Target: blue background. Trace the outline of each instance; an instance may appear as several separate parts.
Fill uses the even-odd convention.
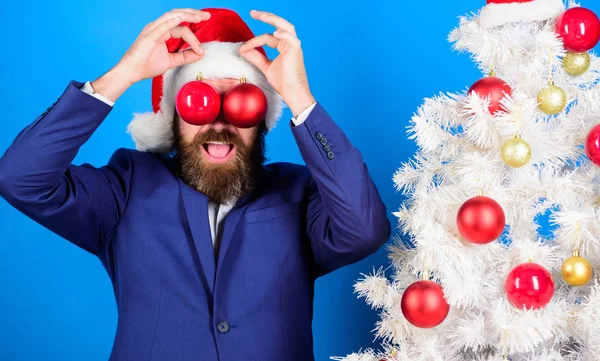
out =
[[[2,131],[0,135],[0,152],[4,152],[18,132],[56,100],[71,80],[94,80],[117,62],[147,23],[174,7],[228,7],[236,10],[249,22],[255,33],[271,32],[270,27],[252,20],[248,14],[251,7],[280,14],[294,23],[302,41],[311,88],[316,97],[328,110],[363,154],[390,213],[397,209],[402,198],[394,189],[391,178],[394,172],[415,150],[414,143],[406,139],[406,125],[424,97],[443,91],[462,91],[481,76],[467,56],[452,52],[445,38],[458,23],[457,16],[479,10],[484,0],[412,2],[368,2],[351,4],[346,2],[306,0],[301,2],[265,0],[177,1],[92,0],[72,1],[4,1],[0,7],[0,34],[5,34],[1,51],[0,98],[3,102]],[[98,260],[31,221],[0,199],[0,360],[75,360],[104,361],[109,357],[116,325],[116,308],[110,282]],[[361,275],[388,263],[384,247],[378,253],[359,263],[340,270],[317,281],[314,324],[315,354],[317,360],[326,360],[332,355],[344,355],[372,345],[376,313],[353,294],[353,283]],[[150,80],[135,85],[120,98],[109,117],[81,150],[74,163],[104,164],[117,147],[134,145],[125,130],[133,112],[150,111]],[[290,114],[287,110],[284,119],[268,137],[268,156],[271,161],[303,162],[287,124]],[[600,4],[590,0],[583,3],[600,14]]]

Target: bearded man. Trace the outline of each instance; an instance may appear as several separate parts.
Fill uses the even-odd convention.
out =
[[[312,308],[315,279],[376,252],[387,240],[391,232],[386,210],[360,154],[309,91],[300,42],[291,23],[271,13],[252,11],[251,17],[276,27],[276,32],[255,37],[237,13],[224,9],[174,9],[146,26],[121,60],[104,75],[88,83],[71,81],[58,101],[21,132],[0,160],[0,194],[12,205],[37,222],[99,258],[112,281],[118,309],[118,324],[110,360],[245,361],[313,361]],[[118,149],[104,167],[71,164],[79,149],[105,119],[121,94],[132,84],[152,77],[153,112],[136,115],[129,127],[137,149]],[[265,136],[280,116],[284,101],[294,115],[290,126],[306,166],[283,163],[264,165]],[[271,61],[265,56],[263,45],[278,49],[278,56]],[[244,82],[253,86],[238,88]]]

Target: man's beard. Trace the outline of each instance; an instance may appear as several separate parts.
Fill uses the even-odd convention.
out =
[[[247,146],[238,136],[226,130],[219,132],[211,129],[204,133],[198,134],[190,144],[185,143],[180,135],[179,124],[177,118],[174,122],[174,132],[175,158],[177,162],[177,175],[187,184],[198,191],[208,196],[209,200],[218,204],[230,203],[243,196],[250,195],[256,190],[265,159],[265,143],[266,127],[263,121],[259,127],[256,138],[252,142],[251,146]],[[224,164],[211,163],[202,153],[202,147],[209,142],[222,142],[235,144],[235,156]]]

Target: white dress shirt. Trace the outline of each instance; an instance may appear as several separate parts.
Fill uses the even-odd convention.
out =
[[[222,232],[222,227],[223,221],[233,207],[235,202],[228,204],[216,204],[212,202],[209,202],[208,207],[208,215],[212,240],[216,255],[219,248]],[[98,93],[95,93],[89,81],[82,86],[81,90],[84,92],[93,96],[111,106],[115,103]],[[295,127],[302,124],[308,117],[316,105],[316,101],[297,117],[293,117],[292,121]]]

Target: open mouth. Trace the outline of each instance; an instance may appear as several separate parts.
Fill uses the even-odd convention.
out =
[[[234,144],[229,143],[225,142],[211,142],[213,141],[202,144],[202,151],[206,157],[210,162],[219,164],[224,163],[231,159],[235,153],[236,148]]]

